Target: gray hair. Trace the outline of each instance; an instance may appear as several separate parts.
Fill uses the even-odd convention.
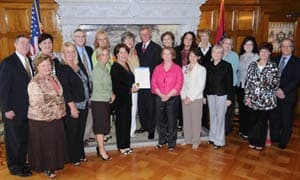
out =
[[[122,43],[126,40],[125,39],[129,38],[127,39],[133,39],[134,42],[135,40],[135,35],[131,32],[128,31],[124,32],[121,36],[121,41]]]
[[[293,47],[295,47],[294,42],[292,39],[288,38],[284,38],[280,43],[280,47],[281,47],[283,42],[285,41],[289,41],[291,43],[291,47],[295,48]]]

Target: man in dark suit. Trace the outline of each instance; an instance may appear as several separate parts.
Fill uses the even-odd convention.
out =
[[[292,133],[293,119],[294,108],[296,104],[296,98],[297,86],[300,80],[300,75],[299,71],[300,67],[300,59],[292,54],[294,49],[294,42],[289,39],[284,39],[281,43],[281,49],[282,55],[278,57],[274,58],[274,62],[277,63],[281,74],[280,81],[280,85],[276,93],[277,98],[278,102],[278,106],[273,110],[271,114],[270,127],[270,133],[272,142],[279,142],[278,147],[282,149],[286,148]]]
[[[140,64],[141,67],[149,67],[151,77],[155,66],[161,63],[161,47],[157,44],[151,40],[152,36],[152,32],[150,27],[144,26],[140,28],[140,37],[142,41],[136,45],[135,49],[136,49]],[[155,130],[156,121],[154,108],[155,104],[155,95],[151,93],[151,89],[140,89],[138,92],[138,109],[141,128],[136,131],[138,133],[143,133],[144,131],[148,131],[148,139],[153,139]]]
[[[86,43],[86,36],[85,32],[81,29],[76,29],[73,33],[73,39],[77,50],[78,56],[79,65],[81,69],[85,70],[85,72],[89,77],[90,81],[91,80],[90,76],[93,69],[93,65],[91,55],[92,57],[93,49],[90,47],[85,45]]]
[[[90,47],[85,45],[86,43],[86,33],[81,29],[76,29],[73,33],[73,40],[74,40],[77,52],[78,60],[79,61],[78,64],[79,66],[89,78],[90,86],[92,89],[92,80],[91,76],[93,68],[92,57],[93,49]],[[91,111],[89,107],[88,114],[84,127],[83,132],[82,132],[84,137],[92,137],[93,135],[92,131],[93,123],[91,113]],[[91,141],[88,139],[83,139],[86,144],[89,141]],[[90,139],[93,140],[95,139],[93,138]],[[90,134],[85,134],[85,133],[89,133]]]
[[[2,117],[4,121],[5,141],[7,160],[7,165],[10,172],[13,175],[24,177],[29,176],[32,174],[30,170],[26,165],[26,159],[28,148],[28,122],[27,113],[29,102],[27,91],[27,86],[33,74],[33,69],[30,58],[26,57],[29,51],[29,40],[25,35],[20,35],[16,37],[14,45],[15,47],[15,52],[6,58],[1,62],[0,83],[0,102]]]

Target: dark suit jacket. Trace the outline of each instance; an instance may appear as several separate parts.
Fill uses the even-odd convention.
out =
[[[136,44],[135,48],[137,52],[137,54],[139,58],[139,62],[141,67],[149,67],[150,69],[150,73],[152,76],[152,73],[156,65],[160,64],[162,60],[161,59],[161,48],[159,45],[152,41],[151,40],[148,46],[147,45],[146,51],[144,54],[142,51],[142,47],[143,43],[141,42],[137,44]]]
[[[91,58],[93,53],[93,49],[90,47],[89,46],[85,46],[85,49],[88,55],[89,59],[89,63],[91,67],[92,71],[93,69],[93,67],[92,58]],[[83,70],[86,75],[87,75],[87,72],[80,56],[79,52],[77,52],[78,56],[78,58],[79,64],[78,64],[81,69]]]
[[[0,102],[1,110],[3,114],[6,112],[13,110],[16,115],[14,119],[22,121],[22,120],[27,119],[27,113],[29,102],[27,90],[28,82],[29,84],[30,79],[22,63],[15,52],[13,54],[4,59],[1,63],[0,80]],[[30,57],[29,60],[32,71],[33,73],[33,68]]]
[[[297,57],[293,55],[292,55],[289,60],[284,69],[280,78],[280,83],[279,87],[284,91],[286,98],[284,99],[293,101],[294,102],[296,101],[297,87],[300,81],[300,59]],[[277,65],[279,65],[281,58],[281,56],[279,56],[272,59]]]

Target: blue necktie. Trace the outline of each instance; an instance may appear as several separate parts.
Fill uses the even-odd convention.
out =
[[[282,57],[282,58],[279,64],[279,70],[281,74],[282,74],[282,73],[284,69],[286,64],[286,60],[287,58],[286,57]]]

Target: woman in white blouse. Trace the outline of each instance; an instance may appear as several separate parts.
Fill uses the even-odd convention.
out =
[[[195,48],[190,50],[188,57],[190,63],[182,68],[184,75],[184,79],[183,88],[181,92],[182,104],[183,113],[184,135],[184,143],[181,145],[192,144],[192,149],[197,149],[200,143],[201,122],[202,116],[203,96],[203,92],[205,87],[206,75],[206,70],[204,66],[198,64],[199,59],[201,58],[199,50]]]

